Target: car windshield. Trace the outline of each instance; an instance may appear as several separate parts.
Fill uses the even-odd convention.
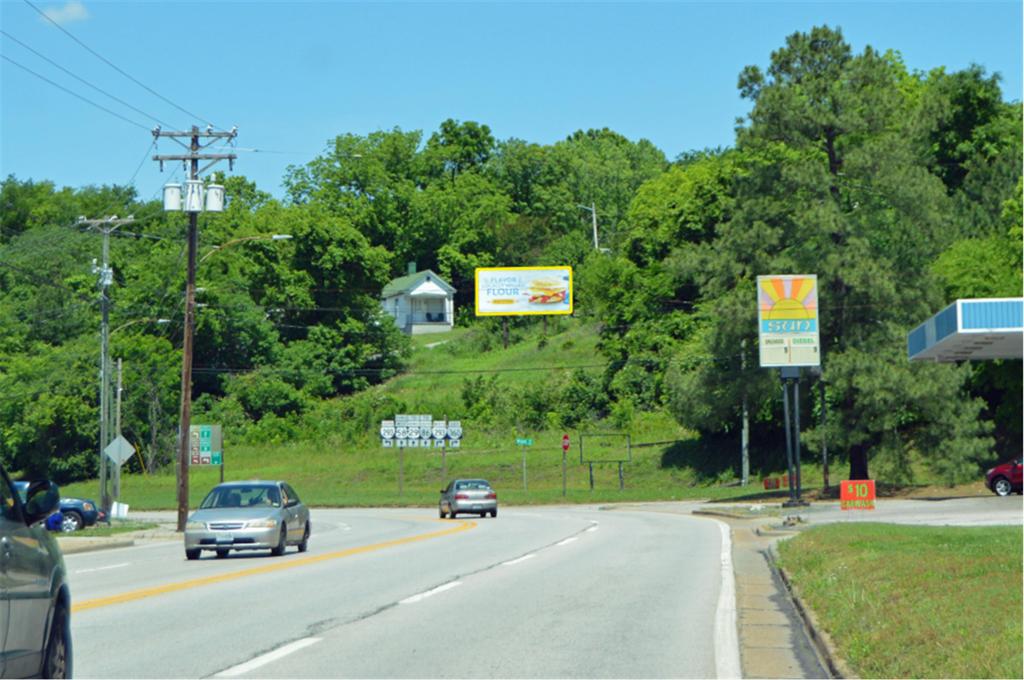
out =
[[[275,485],[232,485],[215,487],[207,496],[201,504],[199,509],[258,507],[280,507],[281,503],[280,493]]]
[[[487,490],[491,488],[488,482],[484,480],[466,480],[456,483],[456,490]]]
[[[27,491],[29,486],[29,482],[21,481],[15,481],[14,485],[22,503],[27,503]]]

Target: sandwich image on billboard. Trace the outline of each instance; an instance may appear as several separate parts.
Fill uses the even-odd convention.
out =
[[[475,311],[477,316],[518,315],[544,314],[553,315],[567,315],[572,313],[572,267],[559,267],[521,267],[477,268],[475,272]]]

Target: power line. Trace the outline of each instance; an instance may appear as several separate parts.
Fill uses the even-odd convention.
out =
[[[51,23],[86,50],[115,70],[133,82],[170,105],[194,119],[198,119],[213,127],[217,127],[203,117],[192,113],[162,95],[138,80],[104,57],[91,48],[68,31],[44,12],[37,7],[29,0],[23,1],[31,7],[45,19]]]
[[[5,55],[0,55],[5,60],[57,88],[105,112],[141,129],[149,131],[149,127],[127,118],[103,106],[92,101],[87,98],[72,91],[25,66],[11,59]]]
[[[158,118],[139,109],[82,78],[8,33],[0,29],[0,34],[20,45],[34,54],[75,79],[115,101],[138,113],[163,125],[168,125]]]

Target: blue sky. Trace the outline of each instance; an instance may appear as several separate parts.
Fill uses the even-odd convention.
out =
[[[787,35],[823,24],[840,27],[856,52],[867,46],[898,50],[911,70],[959,70],[974,62],[1001,75],[1006,100],[1022,100],[1022,2],[851,2],[469,3],[45,1],[0,0],[0,165],[3,176],[53,181],[61,187],[134,182],[142,199],[154,198],[176,168],[160,171],[149,155],[178,152],[168,139],[152,150],[154,118],[177,130],[205,120],[223,128],[239,127],[237,174],[243,174],[277,197],[287,165],[309,162],[336,135],[394,128],[432,133],[444,119],[474,120],[489,125],[495,137],[551,144],[579,129],[608,127],[632,139],[648,138],[671,159],[683,151],[733,144],[735,119],[750,110],[736,90],[737,75],[746,64],[766,66]],[[34,10],[33,5],[48,14],[73,36],[165,99],[158,98],[100,60]],[[12,64],[9,59],[139,124],[132,124],[99,110]],[[71,77],[15,40],[145,114],[130,109]]]

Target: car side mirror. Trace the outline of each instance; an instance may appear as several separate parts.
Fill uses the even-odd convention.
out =
[[[25,513],[26,524],[32,525],[48,517],[52,512],[58,508],[60,500],[59,486],[48,480],[34,482],[30,484],[26,494]]]

